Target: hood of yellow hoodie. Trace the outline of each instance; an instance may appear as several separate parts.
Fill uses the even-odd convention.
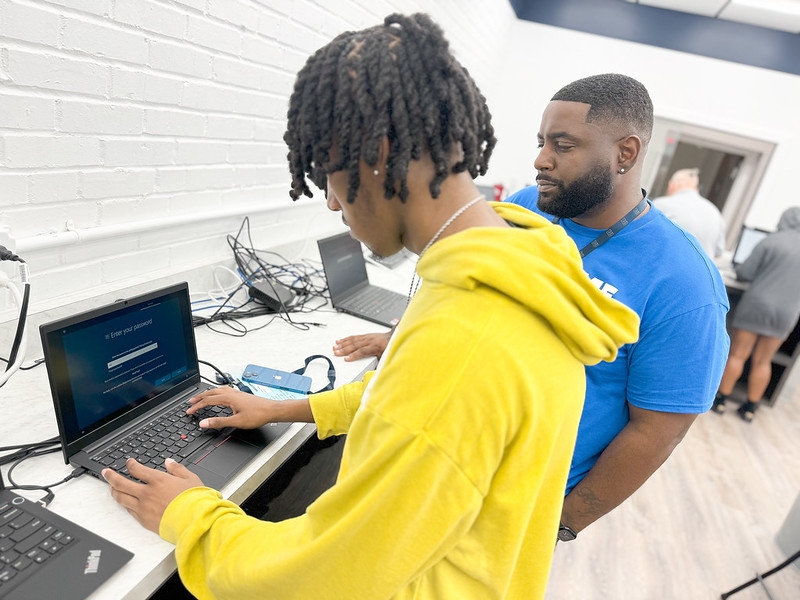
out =
[[[601,292],[590,280],[584,271],[578,249],[562,228],[515,204],[490,203],[501,217],[518,226],[507,228],[472,228],[447,237],[434,244],[418,262],[417,271],[423,280],[471,290],[486,286],[512,298],[547,320],[573,355],[587,365],[614,360],[619,346],[637,341],[639,321],[636,313]]]

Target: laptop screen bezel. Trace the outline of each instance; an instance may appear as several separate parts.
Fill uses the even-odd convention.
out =
[[[171,399],[176,395],[200,383],[199,367],[187,282],[176,284],[41,325],[40,334],[51,391],[65,462],[69,463],[70,458],[90,445],[138,418],[149,410]],[[171,381],[157,387],[153,396],[140,398],[135,404],[126,406],[94,423],[83,433],[77,425],[75,405],[62,340],[63,331],[72,329],[76,326],[90,321],[108,318],[115,313],[152,302],[161,299],[178,298],[187,360],[187,371],[176,381]]]

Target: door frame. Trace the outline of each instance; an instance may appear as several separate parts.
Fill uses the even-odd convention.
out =
[[[726,225],[726,249],[730,250],[734,246],[776,146],[773,142],[702,126],[687,122],[656,116],[654,120],[653,133],[644,163],[642,180],[646,190],[652,186],[660,172],[667,169],[678,141],[727,153],[742,155],[744,159],[721,212]],[[673,141],[668,143],[670,137]]]

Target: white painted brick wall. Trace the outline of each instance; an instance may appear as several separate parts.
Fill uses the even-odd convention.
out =
[[[210,77],[211,71],[212,55],[206,50],[183,44],[151,39],[148,65],[153,68],[176,74],[204,79]]]
[[[483,87],[492,85],[505,33],[515,18],[507,0],[443,0],[434,3],[417,0],[0,0],[0,224],[0,228],[29,262],[32,274],[32,314],[231,259],[224,235],[236,232],[244,215],[250,215],[254,239],[264,247],[290,242],[338,218],[327,214],[320,199],[291,202],[283,136],[287,103],[297,71],[312,52],[342,31],[376,24],[391,12],[428,11],[443,26],[457,55]],[[0,295],[0,357],[13,330],[9,295]],[[163,221],[169,227],[148,227]]]
[[[143,119],[146,112],[141,108],[137,107],[68,99],[59,100],[58,111],[57,131],[70,133],[111,134],[137,135],[143,133]]]
[[[84,95],[105,97],[109,82],[109,65],[95,62],[89,57],[70,57],[57,52],[51,52],[47,49],[23,49],[8,47],[6,63],[9,81],[3,83],[27,88],[32,94],[40,91],[49,92],[75,92]]]
[[[144,110],[145,124],[144,130],[148,134],[168,136],[201,137],[205,135],[205,117],[202,113],[168,109],[148,109]]]
[[[0,96],[0,127],[4,128],[34,131],[38,130],[53,131],[55,124],[55,115],[56,103],[55,99],[34,97],[9,93]]]
[[[180,7],[176,7],[159,0],[116,0],[114,7],[114,20],[120,24],[129,25],[146,32],[158,33],[168,38],[175,38],[179,39],[186,33],[187,21],[187,12]]]
[[[197,45],[211,50],[236,56],[241,52],[242,38],[241,31],[238,27],[227,22],[220,22],[209,20],[205,15],[189,15],[188,20],[186,39]],[[214,5],[220,4],[224,6],[227,2],[221,3],[214,2]],[[214,56],[215,62],[220,56]]]
[[[46,204],[51,203],[64,203],[74,201],[77,196],[80,173],[74,170],[64,171],[51,170],[33,173],[28,176],[30,202]]]
[[[100,156],[100,141],[97,137],[80,136],[43,135],[38,133],[34,135],[14,132],[4,135],[4,149],[2,166],[10,168],[35,168],[78,167],[99,164]]]
[[[146,63],[148,55],[148,39],[140,33],[136,33],[121,27],[112,26],[104,20],[100,19],[96,22],[87,21],[82,15],[74,18],[65,18],[61,38],[61,45],[65,50],[93,55],[101,59],[117,59],[121,61],[141,65]]]
[[[104,199],[121,197],[142,196],[153,193],[155,189],[156,172],[151,169],[130,169],[117,168],[110,170],[86,170],[80,173],[80,183],[81,197],[87,199]]]
[[[0,30],[6,35],[13,32],[13,39],[54,47],[58,44],[60,22],[58,12],[46,5],[35,6],[22,4],[8,0],[3,0],[0,4]]]
[[[26,173],[22,172],[0,172],[0,206],[9,206],[13,204],[25,204],[28,200],[28,177]],[[3,231],[3,224],[0,222],[0,231]],[[7,234],[10,232],[6,231],[3,233]]]
[[[147,166],[165,165],[174,164],[176,152],[176,142],[172,140],[163,140],[156,138],[141,138],[137,139],[116,138],[103,140],[104,159],[103,163],[106,167]],[[147,217],[143,214],[142,219]]]

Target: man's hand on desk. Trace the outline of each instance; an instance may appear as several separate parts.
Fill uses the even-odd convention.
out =
[[[374,356],[379,359],[388,344],[392,331],[384,333],[376,333],[350,336],[334,342],[333,351],[336,356],[345,356],[344,361],[353,361],[362,358]]]
[[[226,427],[234,427],[242,429],[254,429],[271,422],[313,422],[313,415],[307,398],[296,400],[286,400],[280,401],[263,398],[228,387],[222,387],[204,391],[188,401],[193,405],[186,412],[191,415],[202,408],[215,405],[229,407],[234,415],[227,417],[216,417],[204,419],[199,422],[200,428],[220,429]]]
[[[143,466],[132,458],[127,460],[126,466],[132,476],[147,483],[146,485],[132,481],[110,469],[103,469],[102,474],[111,487],[111,495],[122,506],[142,525],[153,532],[158,533],[161,519],[168,505],[182,492],[191,488],[204,486],[199,477],[184,466],[169,458],[165,462],[167,473]]]

